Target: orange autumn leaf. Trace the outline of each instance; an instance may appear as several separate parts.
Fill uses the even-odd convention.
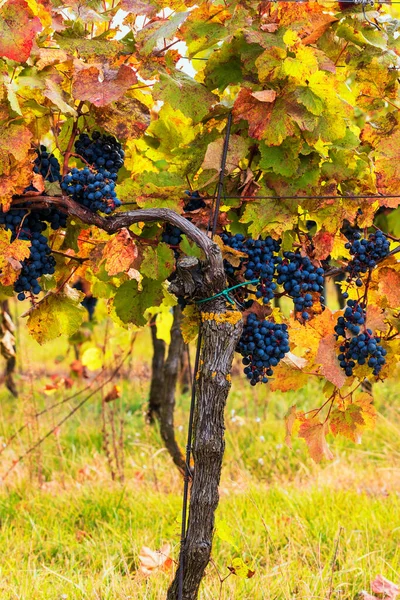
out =
[[[108,392],[104,398],[104,403],[108,403],[121,397],[121,387],[117,385],[114,385],[110,391]]]
[[[326,435],[328,432],[328,424],[320,422],[316,416],[305,420],[301,425],[299,431],[299,437],[304,439],[308,447],[311,458],[316,462],[320,462],[324,459],[330,460],[334,458],[326,440]]]
[[[10,243],[11,232],[7,232],[4,230],[0,230],[0,278],[2,285],[7,286],[12,285],[18,277],[22,266],[21,264],[23,260],[28,258],[30,254],[30,243],[27,241],[17,239]]]
[[[400,288],[400,272],[392,268],[386,267],[379,270],[379,288],[380,292],[386,296],[389,303],[390,307],[394,308],[398,308],[400,305],[400,296],[399,292]]]
[[[293,405],[289,410],[285,416],[285,431],[286,429],[285,441],[286,445],[290,448],[292,448],[292,435],[293,427],[296,421],[297,417],[297,406]]]
[[[335,335],[331,333],[321,339],[318,348],[316,356],[316,361],[320,366],[320,371],[328,381],[329,381],[339,388],[345,384],[346,380],[346,376],[343,370],[340,366],[337,358],[338,350]]]
[[[159,571],[167,571],[172,567],[173,561],[171,557],[170,558],[171,547],[169,543],[165,543],[159,550],[155,551],[146,546],[143,546],[140,551],[139,558],[139,571],[146,576],[149,576]]]
[[[138,250],[134,241],[131,237],[129,231],[125,228],[119,231],[117,235],[106,244],[103,251],[103,257],[105,257],[105,268],[108,274],[112,276],[122,272],[127,272],[130,268],[138,255]]]

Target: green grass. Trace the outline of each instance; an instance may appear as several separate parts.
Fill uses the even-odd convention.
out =
[[[222,476],[212,563],[208,568],[199,596],[203,600],[353,599],[362,589],[369,590],[369,582],[379,573],[398,583],[400,578],[400,391],[393,382],[375,386],[375,402],[380,414],[375,431],[366,433],[360,446],[340,438],[330,440],[335,460],[318,466],[309,459],[303,440],[295,440],[293,450],[283,445],[284,431],[283,416],[293,403],[306,410],[318,405],[322,390],[313,382],[299,392],[271,394],[267,388],[251,389],[240,376],[236,376],[226,412],[226,451]],[[143,424],[148,388],[148,335],[141,336],[131,365],[125,369],[122,398],[115,404],[115,412],[125,417],[125,484],[112,482],[103,448],[100,397],[93,397],[79,412],[12,471],[0,488],[0,600],[118,599],[164,600],[172,572],[158,572],[146,579],[138,570],[138,555],[143,544],[155,549],[169,541],[174,559],[178,557],[182,482],[161,444],[157,429]],[[51,349],[67,358],[59,366],[41,351],[35,356],[32,344],[23,337],[24,350],[30,352],[30,372],[19,378],[22,395],[17,402],[0,390],[0,438],[3,442],[36,410],[60,399],[71,391],[43,394],[48,372],[65,371],[73,357],[63,343]],[[52,411],[31,424],[1,455],[1,474],[66,412],[65,406],[53,415]],[[255,576],[247,580],[232,575],[221,585],[234,558],[239,556],[255,567]],[[189,398],[180,396],[176,416],[177,435],[184,446]]]

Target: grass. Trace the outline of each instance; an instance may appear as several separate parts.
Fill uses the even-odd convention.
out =
[[[375,387],[375,402],[380,414],[375,432],[367,432],[360,446],[339,438],[331,441],[335,460],[316,466],[309,458],[302,440],[295,441],[293,451],[283,445],[283,416],[292,403],[304,409],[315,407],[321,390],[314,382],[299,392],[270,394],[268,389],[250,389],[241,377],[236,375],[227,410],[226,447],[212,560],[200,591],[200,600],[232,600],[353,599],[379,573],[398,583],[400,578],[400,391],[392,381]],[[165,541],[171,543],[173,559],[178,557],[182,481],[163,448],[156,428],[143,424],[148,388],[148,336],[140,337],[131,365],[125,367],[121,399],[112,406],[125,420],[125,484],[112,481],[103,449],[100,394],[91,399],[79,412],[12,471],[0,488],[0,600],[120,599],[164,600],[172,572],[158,572],[146,579],[138,570],[138,555],[143,544],[157,550]],[[70,392],[61,389],[50,396],[43,393],[50,372],[64,371],[73,358],[64,344],[56,344],[48,354],[26,340],[22,331],[20,343],[29,359],[28,371],[18,379],[22,395],[17,402],[0,390],[0,435],[3,442],[38,408],[51,404]],[[2,473],[67,411],[64,406],[54,417],[51,411],[38,420],[30,418],[30,426],[0,455]],[[255,577],[246,580],[233,575],[221,583],[235,557],[241,557],[255,568]],[[189,400],[187,395],[179,396],[175,425],[183,447]],[[57,354],[65,360],[58,364],[48,358]],[[85,384],[77,382],[71,391]],[[120,342],[124,334],[115,333]]]

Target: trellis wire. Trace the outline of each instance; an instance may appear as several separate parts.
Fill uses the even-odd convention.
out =
[[[224,194],[224,199],[250,199],[257,200],[261,199],[278,200],[311,200],[315,199],[319,200],[330,199],[335,199],[339,200],[344,199],[350,200],[365,199],[383,199],[400,198],[400,194],[377,194],[351,195],[347,196],[341,195],[317,195],[299,196],[295,195],[287,196],[261,196],[239,195],[228,195]],[[130,202],[124,202],[122,206],[131,205],[135,205],[138,203],[134,201]],[[216,196],[207,196],[202,199],[214,199]]]
[[[178,572],[178,600],[183,600],[184,557],[184,549],[186,538],[186,532],[187,510],[189,491],[189,482],[191,478],[190,461],[192,448],[193,426],[196,402],[196,388],[195,383],[200,361],[201,345],[201,330],[199,327],[199,333],[197,342],[196,353],[193,375],[191,378],[191,399],[188,428],[186,451],[184,484],[182,510],[181,517],[182,521],[181,526],[180,550]],[[224,177],[232,122],[232,114],[228,113],[227,127],[224,141],[217,191],[215,199],[213,222],[211,236],[213,238],[217,229],[218,216],[223,188]]]

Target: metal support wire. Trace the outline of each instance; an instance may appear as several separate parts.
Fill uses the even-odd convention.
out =
[[[183,600],[184,559],[184,553],[186,538],[187,513],[189,493],[189,483],[192,477],[190,466],[190,462],[192,449],[193,427],[196,404],[196,378],[199,367],[202,339],[201,332],[201,328],[199,328],[194,369],[191,378],[191,400],[189,418],[186,451],[183,497],[181,519],[182,519],[178,573],[178,600]],[[220,172],[213,210],[212,228],[211,237],[214,237],[217,225],[224,180],[231,128],[233,114],[229,113],[227,122],[227,126],[221,160]],[[189,362],[189,369],[191,373],[190,362],[190,355],[188,350]]]

